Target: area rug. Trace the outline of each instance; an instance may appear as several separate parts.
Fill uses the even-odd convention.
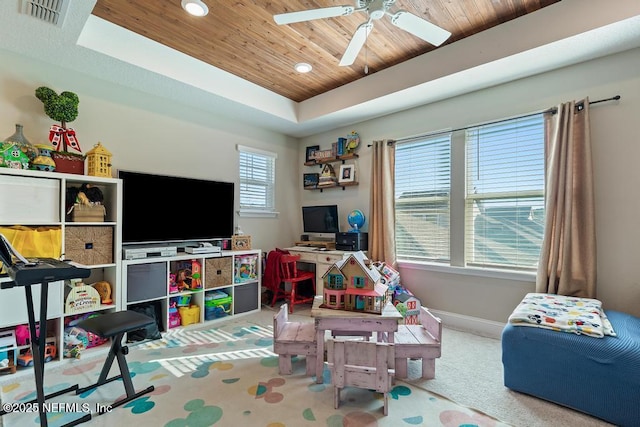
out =
[[[303,426],[352,427],[398,426],[499,427],[508,425],[486,415],[404,382],[397,381],[391,393],[388,416],[384,416],[382,394],[350,387],[342,391],[340,407],[335,410],[329,370],[325,368],[322,384],[317,384],[314,377],[305,376],[305,358],[294,358],[292,375],[279,375],[277,355],[272,352],[272,327],[260,325],[241,319],[231,319],[205,329],[176,330],[163,334],[163,339],[131,345],[127,358],[136,391],[154,385],[155,391],[101,415],[96,415],[96,409],[125,396],[124,386],[120,379],[80,395],[69,393],[48,400],[51,412],[47,413],[48,425],[53,427],[65,424],[88,412],[93,412],[92,419],[83,425],[193,427],[224,426],[297,427]],[[0,377],[0,396],[4,409],[11,407],[23,410],[0,417],[2,427],[40,425],[39,417],[32,406],[14,405],[36,398],[33,375],[17,375]],[[77,360],[66,361],[58,367],[45,370],[45,393],[49,394],[75,384],[81,387],[95,383],[106,356],[86,354]],[[110,374],[119,373],[116,362]]]

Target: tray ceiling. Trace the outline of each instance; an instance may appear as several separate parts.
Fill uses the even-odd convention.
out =
[[[365,77],[365,67],[372,74],[434,50],[434,46],[391,24],[388,17],[374,21],[374,28],[361,52],[352,66],[342,67],[338,64],[356,28],[368,19],[366,13],[356,12],[351,15],[280,26],[274,22],[273,15],[295,11],[350,4],[348,0],[320,0],[312,1],[276,0],[265,2],[256,0],[226,1],[203,0],[208,4],[209,14],[203,17],[193,17],[185,13],[178,0],[161,1],[98,0],[91,14],[214,66],[292,100],[300,102]],[[441,47],[553,4],[560,0],[460,0],[398,0],[391,10],[405,9],[453,33]],[[313,66],[312,72],[305,74],[296,73],[293,68],[297,62],[307,62]]]

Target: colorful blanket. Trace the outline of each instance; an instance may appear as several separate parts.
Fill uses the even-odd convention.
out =
[[[531,326],[601,338],[607,335],[612,336],[616,335],[602,307],[601,300],[542,293],[528,293],[509,317],[508,322],[516,326]]]

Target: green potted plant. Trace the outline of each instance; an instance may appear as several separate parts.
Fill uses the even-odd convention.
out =
[[[55,149],[51,153],[53,159],[56,165],[56,171],[61,172],[80,174],[84,174],[84,161],[85,157],[82,153],[73,128],[68,128],[67,124],[77,118],[79,99],[75,93],[67,91],[62,92],[58,95],[54,90],[44,86],[36,89],[35,96],[43,102],[45,112],[49,118],[60,122],[60,125],[55,124],[51,126],[49,133],[49,139]],[[74,153],[68,152],[68,148],[74,148],[79,153]]]

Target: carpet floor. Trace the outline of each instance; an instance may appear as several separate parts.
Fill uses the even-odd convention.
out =
[[[316,384],[315,377],[305,376],[305,358],[295,358],[293,375],[279,375],[277,356],[272,351],[272,312],[264,310],[260,313],[223,320],[203,327],[173,330],[163,335],[163,339],[131,345],[127,358],[136,391],[154,385],[154,391],[102,415],[95,415],[96,409],[125,396],[124,384],[117,380],[80,395],[69,393],[47,400],[51,411],[47,415],[49,426],[61,426],[89,412],[93,413],[92,419],[84,425],[127,425],[179,427],[235,426],[294,427],[302,426],[355,427],[393,426],[500,427],[509,425],[481,412],[459,404],[409,381],[397,381],[391,393],[388,416],[384,416],[382,395],[369,390],[349,388],[342,391],[340,408],[334,409],[330,374],[326,368],[322,384]],[[80,359],[67,361],[45,371],[45,390],[47,394],[78,383],[80,387],[96,383],[105,355],[96,356],[88,353]],[[0,399],[4,404],[25,402],[35,398],[34,376],[17,374],[0,377]],[[24,411],[7,414],[0,418],[2,427],[40,425],[38,412],[27,412],[28,406],[12,405]],[[118,374],[116,363],[110,374]]]

